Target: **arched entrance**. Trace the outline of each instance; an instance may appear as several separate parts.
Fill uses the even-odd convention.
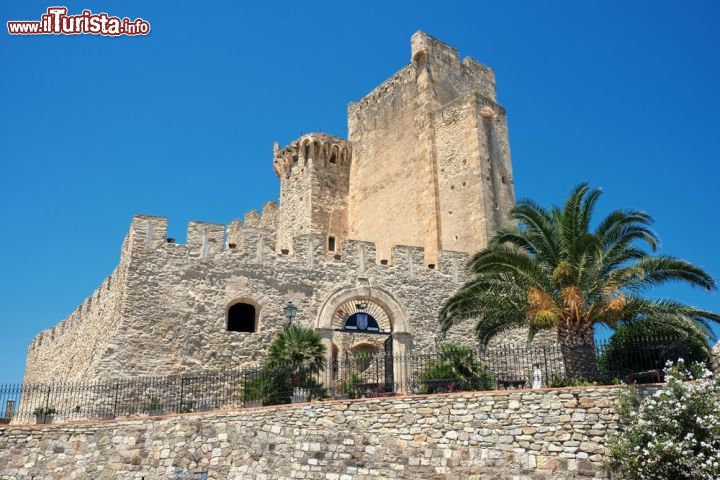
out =
[[[323,339],[329,362],[333,362],[332,353],[334,344],[353,347],[353,338],[358,337],[359,342],[375,344],[385,355],[385,363],[382,368],[385,384],[393,385],[396,391],[404,392],[408,375],[408,363],[394,360],[408,356],[411,351],[411,338],[406,312],[390,293],[376,287],[348,287],[338,289],[328,296],[320,309],[314,326]],[[329,368],[323,373],[322,382],[329,386],[333,379],[333,368]],[[352,339],[348,345],[347,338]]]

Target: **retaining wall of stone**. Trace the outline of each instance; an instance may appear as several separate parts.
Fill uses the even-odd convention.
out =
[[[203,414],[189,414],[156,418],[145,417],[119,422],[0,427],[0,479],[228,479],[303,478],[307,479],[358,480],[374,478],[449,479],[540,479],[607,478],[602,461],[607,435],[618,427],[613,405],[619,387],[583,387],[562,389],[502,391],[338,401]]]

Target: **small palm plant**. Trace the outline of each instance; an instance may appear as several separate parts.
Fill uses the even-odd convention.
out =
[[[270,370],[283,372],[289,382],[289,387],[307,387],[310,383],[314,384],[314,377],[324,369],[325,349],[320,336],[312,329],[297,325],[291,325],[276,336],[271,343],[265,360],[264,367]]]
[[[468,264],[475,277],[444,304],[439,317],[441,328],[446,331],[454,324],[465,319],[475,319],[477,338],[485,344],[498,334],[511,329],[526,328],[530,339],[540,330],[554,330],[562,349],[567,374],[574,377],[593,375],[595,370],[594,325],[601,324],[614,328],[621,324],[642,321],[663,325],[679,331],[691,331],[707,339],[711,334],[708,323],[720,321],[720,315],[694,308],[676,301],[642,297],[648,289],[672,281],[679,281],[710,291],[716,290],[715,280],[698,266],[670,256],[652,256],[643,246],[654,252],[659,242],[651,228],[652,218],[646,213],[634,210],[615,210],[591,228],[592,216],[601,192],[582,183],[572,191],[564,206],[547,209],[529,200],[519,201],[509,214],[514,223],[499,230],[486,248],[475,255]]]

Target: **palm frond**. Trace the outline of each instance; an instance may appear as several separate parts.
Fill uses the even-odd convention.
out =
[[[582,204],[581,213],[580,223],[581,231],[590,231],[590,223],[592,219],[592,215],[596,204],[602,194],[602,189],[592,189],[587,195],[584,199]]]
[[[670,300],[648,300],[639,295],[648,287],[677,280],[710,291],[717,289],[716,280],[701,268],[686,261],[667,256],[651,257],[644,247],[655,250],[660,241],[652,228],[653,218],[640,210],[621,209],[611,212],[592,230],[593,213],[602,192],[583,183],[573,189],[562,207],[554,206],[546,208],[530,200],[522,200],[510,211],[514,225],[499,229],[488,247],[474,255],[468,266],[475,278],[446,301],[440,313],[440,326],[444,331],[461,321],[471,319],[476,322],[476,333],[480,341],[486,343],[493,337],[509,329],[521,327],[527,329],[529,340],[539,330],[549,328],[566,329],[571,334],[591,331],[593,324],[600,323],[614,328],[625,322],[649,322],[640,325],[656,325],[660,328],[675,328],[693,332],[697,335],[710,335],[710,323],[720,323],[720,315]]]
[[[523,315],[521,316],[504,316],[482,317],[478,319],[475,328],[475,332],[478,339],[482,345],[486,345],[494,338],[504,332],[528,327],[527,318]]]
[[[629,269],[632,275],[629,280],[636,289],[653,285],[657,285],[667,283],[673,281],[682,281],[692,286],[701,288],[709,292],[717,289],[716,283],[713,277],[699,267],[687,261],[668,256],[660,256],[656,257],[646,257],[641,259],[631,267]]]
[[[638,227],[646,227],[648,234],[645,240],[653,251],[657,248],[659,241],[657,237],[649,228],[654,222],[651,216],[645,212],[636,210],[620,209],[612,212],[605,217],[595,229],[594,234],[606,245],[613,243],[621,236],[625,228],[629,226]]]
[[[702,310],[676,301],[664,299],[646,299],[638,297],[631,297],[628,301],[623,321],[649,320],[655,322],[667,324],[683,324],[708,338],[713,338],[710,322],[720,322],[720,315],[715,313]]]
[[[511,210],[510,217],[518,223],[520,229],[533,238],[533,242],[536,251],[550,259],[551,263],[556,264],[559,257],[555,236],[554,219],[552,213],[546,210],[538,204],[530,200],[522,200],[515,205]]]
[[[470,269],[476,274],[493,273],[503,273],[510,274],[531,284],[541,287],[549,287],[548,280],[548,274],[536,260],[524,252],[508,245],[495,245],[477,253],[471,260],[469,264]]]
[[[573,189],[564,206],[561,213],[558,224],[561,232],[561,237],[571,263],[578,258],[578,241],[583,233],[582,224],[583,213],[582,206],[584,198],[590,187],[585,183],[581,183]]]

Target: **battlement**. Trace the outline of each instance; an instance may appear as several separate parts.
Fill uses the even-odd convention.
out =
[[[153,234],[163,228],[167,229],[167,218],[138,215],[133,219],[131,230],[136,241],[146,249],[163,249],[201,259],[211,259],[219,255],[230,255],[240,257],[252,263],[295,263],[311,269],[326,264],[347,264],[362,273],[373,266],[386,266],[415,273],[426,271],[434,271],[449,275],[462,270],[469,259],[469,255],[465,252],[441,251],[439,265],[425,264],[424,247],[399,245],[392,247],[390,258],[381,258],[376,255],[377,250],[375,242],[346,239],[338,251],[328,251],[324,236],[314,234],[298,234],[293,238],[292,249],[275,251],[276,231],[260,227],[255,213],[249,221],[234,220],[227,225],[215,223],[192,221],[187,226],[188,235],[186,244],[177,244],[172,238],[158,243],[156,238],[149,242],[143,235]]]
[[[392,97],[396,92],[400,91],[403,85],[409,81],[414,81],[415,71],[412,64],[408,64],[390,77],[362,98],[356,102],[350,102],[348,105],[348,115],[350,120],[361,115],[367,110],[371,110],[377,105],[384,102],[386,97]]]
[[[480,89],[490,100],[495,101],[495,79],[494,70],[469,56],[460,61],[458,50],[446,43],[419,30],[411,38],[411,62],[390,77],[357,102],[350,102],[348,106],[348,115],[352,121],[364,114],[366,110],[373,110],[379,105],[391,102],[401,105],[403,101],[401,92],[403,85],[409,82],[414,83],[417,75],[422,68],[429,67],[441,76],[458,77],[465,79],[452,78],[451,83],[464,83],[477,86],[473,89]]]
[[[420,30],[411,35],[411,59],[413,64],[437,61],[459,66],[459,54],[457,49],[446,43]],[[427,57],[421,60],[420,56]]]
[[[273,157],[273,165],[275,174],[281,179],[288,178],[296,167],[300,167],[301,171],[304,167],[325,168],[330,164],[349,166],[351,159],[351,145],[346,139],[323,133],[311,133],[302,136],[285,147],[281,149],[276,142],[274,146]]]
[[[83,328],[83,320],[93,314],[96,314],[105,310],[109,310],[108,303],[112,302],[117,293],[113,290],[121,281],[120,267],[117,267],[110,275],[106,277],[91,295],[86,298],[64,319],[56,325],[40,332],[32,341],[29,346],[29,353],[44,345],[47,346],[64,339],[78,336],[81,332]]]
[[[468,73],[481,74],[484,79],[493,83],[495,82],[494,72],[491,68],[468,56],[460,62],[458,50],[450,45],[422,31],[417,31],[411,38],[411,61],[414,66],[418,67],[429,64],[437,66],[444,66],[453,69],[463,69]]]

